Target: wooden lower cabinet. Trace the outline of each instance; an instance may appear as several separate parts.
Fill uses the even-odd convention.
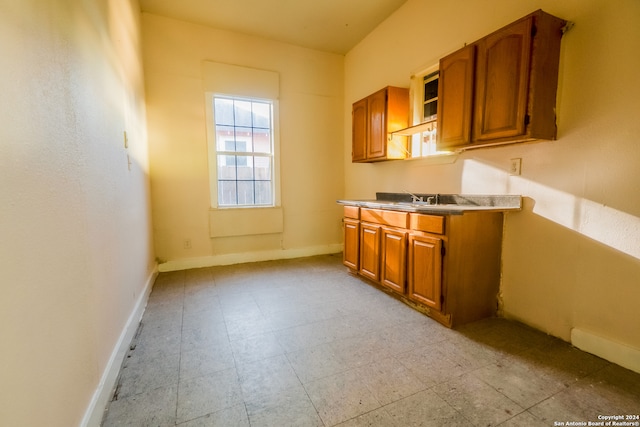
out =
[[[406,230],[400,229],[388,228],[384,227],[381,231],[382,241],[381,254],[382,252],[381,261],[382,266],[381,275],[381,284],[391,289],[400,293],[404,293],[405,291],[407,234]]]
[[[381,226],[364,223],[360,223],[360,264],[359,273],[364,276],[374,281],[379,282],[380,276],[380,242]]]
[[[442,304],[442,239],[434,237],[423,235],[410,234],[408,241],[409,246],[408,269],[408,298],[416,302],[437,310],[441,310]]]
[[[360,232],[359,221],[354,219],[344,218],[344,241],[343,264],[353,270],[359,270],[359,250]]]
[[[503,212],[472,212],[461,215],[433,215],[361,208],[358,212],[345,212],[344,226],[345,240],[344,264],[354,272],[370,280],[389,292],[448,327],[452,327],[496,315],[500,276]]]

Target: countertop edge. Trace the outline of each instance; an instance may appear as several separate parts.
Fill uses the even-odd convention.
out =
[[[400,203],[391,201],[377,200],[356,200],[345,199],[335,201],[343,205],[374,209],[381,209],[414,213],[424,213],[444,215],[461,215],[467,212],[495,212],[518,211],[522,210],[521,203],[519,206],[507,205],[454,205],[450,204],[444,205],[414,205],[410,203]]]

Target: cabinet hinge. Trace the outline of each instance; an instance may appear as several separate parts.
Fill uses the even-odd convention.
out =
[[[530,115],[528,114],[526,114],[524,118],[524,122],[525,126],[528,126],[530,122]]]
[[[440,297],[440,304],[443,305],[444,303],[444,299],[445,299],[443,294],[441,294]]]
[[[533,26],[532,24],[531,32],[531,36],[534,37],[537,33],[537,28],[535,24]]]
[[[567,20],[565,24],[561,29],[562,35],[566,34],[569,31],[573,28],[574,24],[574,22],[568,21]]]
[[[442,244],[441,247],[441,256],[444,256],[446,252],[444,244]]]

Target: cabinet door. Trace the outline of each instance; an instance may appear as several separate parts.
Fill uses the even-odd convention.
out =
[[[367,130],[368,125],[367,116],[368,116],[367,109],[368,100],[366,98],[353,104],[352,111],[352,161],[354,162],[366,160]]]
[[[519,21],[479,41],[477,51],[476,96],[474,114],[474,121],[473,140],[478,141],[514,137],[525,134],[528,97],[529,74],[532,43],[532,27],[533,17]]]
[[[369,121],[368,130],[368,142],[366,155],[369,160],[382,158],[386,157],[387,138],[386,114],[387,106],[387,90],[383,89],[368,97],[368,117]]]
[[[345,265],[351,269],[358,270],[359,266],[359,240],[360,236],[359,231],[359,221],[344,219],[344,240],[343,263]]]
[[[470,143],[471,139],[474,81],[475,75],[475,45],[469,45],[440,60],[438,95],[438,110],[437,114],[438,120],[437,143],[440,148],[446,148],[466,145]]]
[[[382,240],[382,256],[381,283],[391,289],[401,293],[405,292],[406,251],[407,233],[403,230],[383,228],[381,232]]]
[[[363,223],[360,223],[360,273],[364,276],[369,278],[379,283],[380,276],[379,272],[380,258],[380,226]]]
[[[442,245],[442,240],[434,237],[410,234],[409,239],[408,288],[408,298],[437,310],[441,310],[442,280],[442,255],[441,251]]]

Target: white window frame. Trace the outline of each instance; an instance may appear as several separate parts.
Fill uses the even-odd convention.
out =
[[[423,119],[424,82],[424,77],[439,70],[439,63],[435,64],[412,74],[410,84],[410,113],[412,126],[416,126],[422,123]]]
[[[211,92],[205,92],[208,151],[209,170],[210,204],[212,209],[257,209],[275,207],[281,206],[280,188],[279,135],[279,104],[277,99],[271,99],[242,96],[230,94]],[[272,107],[272,122],[271,126],[272,142],[272,151],[270,155],[272,164],[271,172],[272,204],[260,204],[244,205],[240,204],[230,205],[220,205],[218,195],[218,154],[224,154],[228,152],[219,152],[217,149],[215,116],[214,107],[214,101],[215,97],[221,97],[240,100],[264,102],[270,103]]]
[[[423,123],[424,95],[424,78],[429,75],[439,70],[439,63],[438,63],[415,73],[411,76],[410,91],[410,112],[412,127],[417,127],[416,131],[409,137],[409,143],[408,158],[411,159],[423,158],[435,156],[447,155],[452,154],[447,151],[441,152],[436,149],[437,117]]]

